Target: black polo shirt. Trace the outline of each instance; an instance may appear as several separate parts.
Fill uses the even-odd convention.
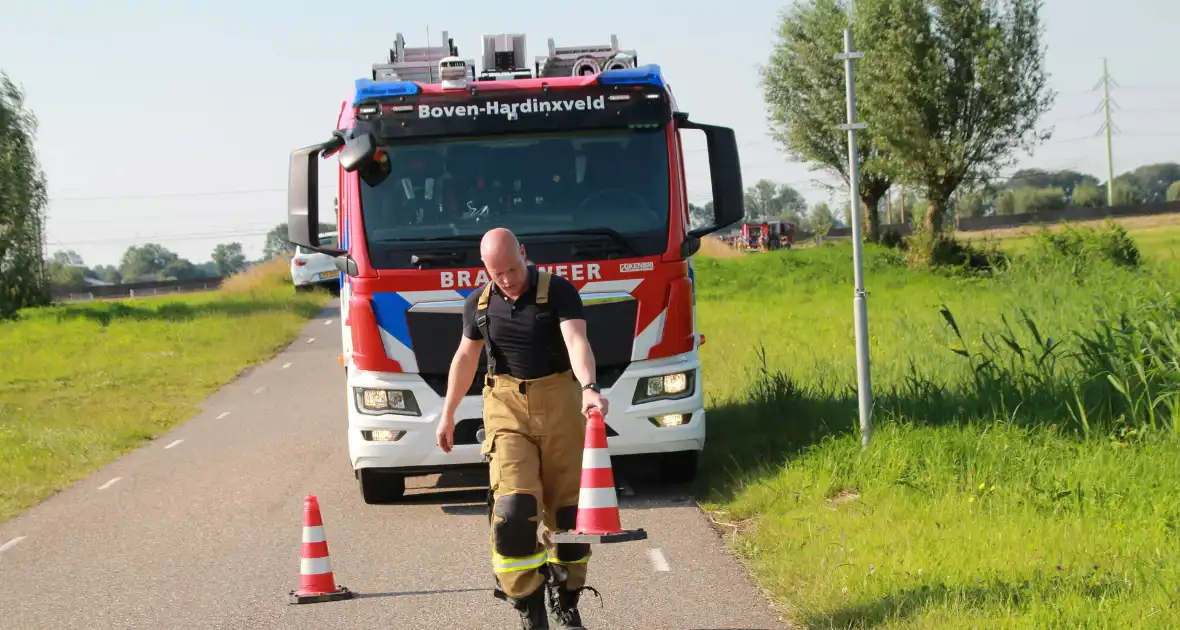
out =
[[[493,282],[488,301],[488,330],[496,366],[496,372],[523,379],[534,379],[570,369],[570,361],[559,326],[560,321],[584,318],[580,294],[571,282],[558,275],[551,275],[548,293],[548,309],[536,305],[537,273],[536,266],[528,265],[529,287],[515,302],[503,294]],[[471,293],[466,300],[463,313],[463,333],[468,339],[480,340],[484,337],[475,322],[475,315],[483,288]]]

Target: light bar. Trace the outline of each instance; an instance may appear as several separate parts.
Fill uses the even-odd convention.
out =
[[[663,78],[660,66],[655,64],[649,64],[640,67],[605,71],[599,74],[597,78],[599,84],[604,85],[651,85],[664,88],[666,84]]]
[[[375,81],[368,79],[357,79],[355,83],[355,94],[353,100],[354,105],[364,99],[397,96],[407,96],[419,93],[419,88],[417,84],[407,81]]]

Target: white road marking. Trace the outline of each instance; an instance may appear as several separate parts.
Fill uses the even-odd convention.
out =
[[[258,387],[254,392],[255,395],[261,394],[264,390],[265,392],[265,387]]]
[[[309,344],[315,341],[315,339],[314,337],[307,339],[307,343]]]
[[[326,326],[331,325],[333,321],[332,319],[329,319],[324,322],[325,327]]]
[[[647,550],[653,567],[654,571],[666,572],[670,571],[670,567],[660,548],[655,548]]]
[[[216,419],[219,420],[224,418],[231,414],[228,411],[227,412],[223,412],[219,415],[218,415]]]
[[[290,362],[286,363],[282,366],[282,369],[287,369],[291,367],[292,363]]]
[[[26,536],[18,536],[0,546],[0,552],[3,552],[11,548],[26,538]]]
[[[116,483],[122,479],[122,477],[115,477],[98,488],[99,491],[104,490],[112,486]]]
[[[170,449],[176,446],[184,441],[183,439],[177,439],[164,447],[164,449]]]

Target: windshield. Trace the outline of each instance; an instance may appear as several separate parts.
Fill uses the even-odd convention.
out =
[[[505,226],[521,237],[572,231],[593,232],[607,227],[628,241],[629,248],[662,252],[666,244],[669,209],[668,155],[664,131],[659,129],[518,135],[408,144],[398,143],[387,148],[392,172],[375,187],[360,182],[362,211],[365,233],[371,252],[393,247],[403,252],[412,244],[415,252],[421,250],[424,242],[457,237],[459,241],[477,239],[493,227]],[[456,245],[452,240],[445,247],[453,250]]]

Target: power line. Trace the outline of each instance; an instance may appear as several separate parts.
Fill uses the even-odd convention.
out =
[[[225,196],[282,193],[288,192],[288,188],[258,188],[256,189],[248,189],[213,191],[201,191],[158,193],[139,195],[80,196],[74,197],[50,197],[49,202],[62,201],[113,201],[146,199],[205,197],[218,197]],[[333,189],[337,186],[333,185],[320,185],[320,190]]]
[[[77,241],[56,241],[47,243],[47,245],[58,247],[85,245],[96,245],[118,243],[175,242],[180,241],[207,240],[253,236],[264,236],[270,233],[271,229],[240,230],[216,232],[176,234],[170,235],[138,236],[115,237]]]

